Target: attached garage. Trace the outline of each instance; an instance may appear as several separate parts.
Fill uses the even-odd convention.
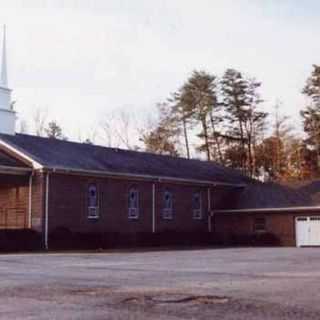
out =
[[[297,247],[312,246],[320,246],[320,216],[306,216],[302,217],[297,217],[296,220],[296,243]]]
[[[284,184],[268,183],[263,183],[257,182],[249,184],[243,189],[228,195],[221,201],[215,201],[216,206],[215,215],[215,230],[225,238],[229,239],[256,238],[264,238],[273,237],[279,245],[303,247],[310,246],[320,246],[320,180],[315,180],[311,181],[301,181]]]
[[[320,246],[320,207],[312,207],[308,208],[288,208],[268,210],[258,209],[236,210],[231,210],[215,211],[215,231],[225,239],[226,244],[230,243],[230,239],[253,238],[259,237],[262,239],[270,239],[270,236],[275,239],[277,244],[283,246],[294,246],[301,247]],[[268,245],[269,243],[263,244]]]

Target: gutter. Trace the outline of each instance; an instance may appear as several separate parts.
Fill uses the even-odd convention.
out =
[[[32,195],[33,177],[34,172],[31,172],[29,179],[29,189],[28,200],[29,204],[28,213],[28,228],[32,229]]]
[[[156,202],[155,204],[156,198],[156,187],[154,182],[152,185],[152,233],[155,233],[156,231]]]
[[[50,174],[51,173],[47,172],[46,177],[46,185],[45,202],[45,228],[44,232],[45,240],[44,238],[45,245],[45,249],[48,250],[48,229],[49,223],[48,225],[49,213],[49,180]]]
[[[292,207],[272,208],[255,208],[241,209],[221,210],[216,210],[215,213],[219,213],[223,214],[227,213],[228,214],[237,213],[241,214],[242,213],[273,213],[280,212],[278,213],[285,212],[289,212],[310,211],[319,211],[320,214],[320,206],[301,206],[299,207]]]
[[[91,175],[104,176],[118,178],[129,178],[155,181],[160,182],[172,182],[189,183],[214,186],[221,186],[239,188],[243,188],[247,185],[243,183],[227,183],[204,180],[193,179],[172,177],[168,176],[159,176],[140,174],[122,173],[118,172],[94,170],[88,170],[68,168],[57,167],[53,168],[47,167],[42,167],[42,171],[49,171],[53,173],[71,174],[78,175]]]
[[[20,175],[26,174],[32,172],[32,168],[17,167],[9,166],[0,165],[0,173],[7,174],[22,174]]]
[[[15,154],[24,162],[29,165],[31,164],[35,169],[41,169],[43,166],[38,162],[33,159],[29,156],[25,155],[24,153],[20,151],[16,148],[0,139],[0,145],[9,151],[9,153],[11,152]]]

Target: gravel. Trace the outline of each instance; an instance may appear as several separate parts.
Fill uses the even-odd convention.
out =
[[[320,256],[317,248],[240,248],[236,249],[161,250],[155,251],[83,253],[17,254],[0,256],[0,319],[172,319],[291,319],[319,319]]]

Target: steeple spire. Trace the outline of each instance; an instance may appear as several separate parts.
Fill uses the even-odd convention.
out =
[[[4,25],[3,28],[3,34],[2,53],[1,69],[0,86],[6,88],[8,87],[7,68],[6,49],[6,25]]]
[[[6,25],[3,28],[3,36],[2,51],[0,77],[0,134],[4,133],[5,134],[15,135],[15,131],[16,113],[12,108],[11,101],[11,91],[8,87],[6,50]]]

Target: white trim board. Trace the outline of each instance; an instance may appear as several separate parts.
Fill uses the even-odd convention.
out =
[[[193,179],[162,176],[146,175],[142,174],[122,173],[109,171],[97,170],[88,170],[78,169],[59,167],[51,168],[47,167],[43,167],[44,170],[48,170],[54,173],[68,174],[81,175],[88,175],[88,176],[92,175],[112,177],[122,177],[127,178],[148,180],[162,182],[172,182],[189,183],[214,186],[221,186],[242,188],[246,187],[246,184],[236,184],[211,181]]]
[[[260,213],[267,212],[290,212],[309,211],[315,211],[319,210],[319,214],[320,212],[320,206],[301,206],[299,207],[293,207],[273,208],[255,208],[241,209],[221,210],[215,210],[215,213],[257,213],[262,212]]]
[[[0,165],[0,173],[3,174],[23,175],[32,172],[32,168],[17,167],[7,166]]]
[[[26,161],[26,162],[31,163],[35,170],[36,169],[40,169],[44,167],[41,164],[30,157],[26,155],[22,152],[18,150],[9,144],[0,139],[0,146],[2,146],[6,149],[14,153],[19,157],[20,157]]]

